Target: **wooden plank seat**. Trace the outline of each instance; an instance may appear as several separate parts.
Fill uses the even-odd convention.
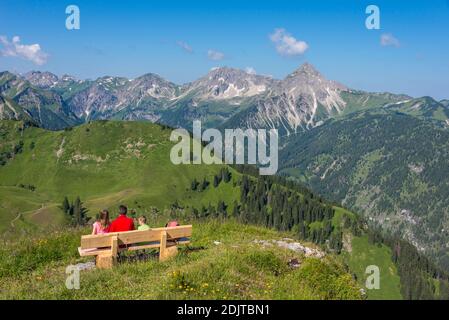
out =
[[[98,268],[111,268],[116,264],[118,252],[125,251],[133,251],[154,248],[159,248],[159,260],[163,261],[177,254],[177,249],[178,245],[182,245],[189,244],[192,233],[192,225],[186,225],[184,226],[162,228],[154,228],[149,230],[141,231],[116,232],[99,235],[86,235],[81,237],[81,245],[78,249],[80,256],[96,256],[96,263]]]

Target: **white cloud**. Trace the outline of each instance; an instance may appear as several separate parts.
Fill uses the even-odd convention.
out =
[[[48,54],[42,51],[40,45],[38,44],[25,45],[20,43],[20,36],[14,36],[11,43],[6,36],[0,36],[0,42],[4,48],[0,51],[2,56],[11,57],[20,57],[30,61],[37,65],[42,65],[47,62]]]
[[[256,74],[256,70],[252,67],[246,67],[245,70],[246,73],[254,75]]]
[[[215,61],[223,60],[225,56],[224,53],[210,49],[209,49],[207,53],[209,59]]]
[[[309,48],[308,44],[304,41],[298,40],[290,34],[283,28],[279,28],[274,30],[274,31],[269,37],[271,41],[275,44],[277,52],[284,56],[293,56],[300,55],[304,54],[307,49]]]
[[[186,42],[182,41],[177,41],[177,45],[183,49],[185,51],[189,53],[193,53],[193,51],[192,47],[187,44]]]
[[[391,34],[389,33],[387,34],[382,34],[380,40],[380,44],[383,46],[390,46],[399,47],[400,45],[400,41]]]

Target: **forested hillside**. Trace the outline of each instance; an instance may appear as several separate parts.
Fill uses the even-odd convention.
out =
[[[363,214],[371,225],[381,225],[385,233],[401,235],[407,239],[419,249],[436,258],[446,269],[449,265],[449,257],[447,248],[449,224],[449,189],[447,188],[449,160],[449,128],[402,113],[379,111],[373,112],[357,113],[347,118],[329,123],[304,134],[293,137],[287,142],[289,147],[281,150],[282,172],[295,177],[308,185],[319,194],[338,202],[355,211]]]

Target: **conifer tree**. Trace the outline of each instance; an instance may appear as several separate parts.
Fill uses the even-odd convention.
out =
[[[234,218],[238,218],[240,215],[239,209],[239,205],[236,200],[235,202],[234,200],[233,207],[233,212],[232,214]]]
[[[196,179],[195,177],[191,184],[191,190],[196,191],[198,187],[199,184],[197,180]]]
[[[204,177],[202,184],[201,182],[201,186],[200,191],[202,191],[206,190],[209,184],[208,180],[205,178]]]
[[[88,210],[84,207],[82,202],[81,201],[79,196],[78,196],[75,201],[73,205],[73,217],[75,225],[79,225],[81,226],[86,224],[88,220],[87,214]]]
[[[69,214],[70,208],[70,204],[68,199],[66,195],[62,203],[61,209],[62,209],[64,213]]]
[[[215,174],[214,177],[213,184],[216,189],[218,187],[220,183],[219,179]]]

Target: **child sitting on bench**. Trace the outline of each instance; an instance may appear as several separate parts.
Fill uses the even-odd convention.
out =
[[[108,210],[101,210],[98,215],[96,221],[93,225],[92,235],[96,235],[108,233],[110,224],[109,218],[109,214]]]
[[[146,217],[142,215],[138,219],[138,225],[139,223],[138,229],[139,231],[148,230],[151,228],[146,224],[147,222],[147,221]]]

